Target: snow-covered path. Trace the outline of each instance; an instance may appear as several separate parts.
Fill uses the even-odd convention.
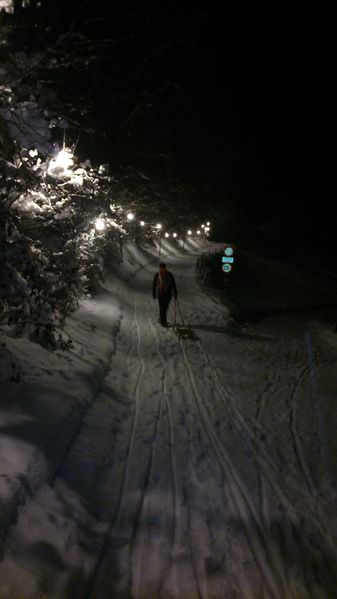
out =
[[[21,510],[5,541],[0,569],[0,599],[38,598],[81,599],[332,599],[337,596],[336,545],[335,442],[330,414],[335,401],[336,344],[305,323],[294,328],[284,315],[250,327],[238,325],[215,294],[206,294],[195,279],[195,260],[201,249],[162,254],[177,279],[182,309],[199,339],[183,341],[157,323],[157,303],[151,299],[151,282],[159,258],[148,250],[125,249],[124,261],[111,279],[111,293],[118,296],[119,325],[114,332],[110,363],[99,392],[83,420],[51,484],[43,484]]]

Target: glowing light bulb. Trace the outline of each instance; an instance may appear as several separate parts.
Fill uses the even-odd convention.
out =
[[[134,214],[130,212],[127,214],[127,218],[130,222],[131,221],[134,219]]]
[[[205,225],[203,224],[202,223],[201,228],[205,228]]]
[[[165,235],[166,238],[169,238],[170,234],[169,236],[169,233],[166,232]]]
[[[187,233],[188,235],[192,235],[192,231],[190,230],[188,230]]]
[[[162,225],[159,223],[156,224],[156,229],[159,230],[162,228]]]
[[[197,230],[197,235],[200,235],[201,234],[200,230]]]
[[[176,238],[177,237],[177,233],[173,233],[173,237]]]
[[[106,227],[105,223],[102,218],[97,218],[95,222],[95,227],[97,231],[103,231],[105,228]]]
[[[52,161],[53,165],[52,164],[53,168],[62,168],[65,170],[69,169],[74,163],[73,158],[73,154],[67,149],[63,149],[57,154],[56,158]]]
[[[145,223],[142,219],[140,222],[140,226],[143,226],[141,227],[145,226]]]
[[[210,222],[208,220],[207,224],[208,228],[210,226]]]

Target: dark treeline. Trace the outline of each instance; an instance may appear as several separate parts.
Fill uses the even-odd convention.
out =
[[[211,206],[222,231],[229,213],[243,227],[284,231],[305,244],[313,235],[329,248],[333,249],[333,230],[330,198],[334,195],[333,158],[333,118],[335,98],[332,73],[333,35],[329,8],[320,8],[310,2],[294,7],[243,7],[233,3],[220,7],[218,3],[136,0],[117,2],[86,0],[79,2],[43,0],[29,3],[19,12],[20,1],[16,3],[18,24],[13,35],[16,45],[50,49],[63,37],[63,51],[68,54],[68,61],[63,60],[63,68],[47,73],[63,98],[82,107],[80,134],[73,130],[78,152],[86,154],[94,145],[98,160],[109,162],[114,169],[136,168],[169,181],[172,177],[195,186],[195,203]]]

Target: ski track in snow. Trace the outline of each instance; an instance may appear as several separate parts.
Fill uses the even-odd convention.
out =
[[[171,260],[186,318],[196,325],[197,341],[182,340],[156,323],[157,305],[150,300],[152,276],[158,257],[130,251],[125,257],[133,277],[131,294],[127,276],[120,283],[121,324],[115,340],[110,369],[94,402],[86,413],[51,486],[44,485],[22,510],[6,541],[0,576],[11,581],[1,599],[113,599],[332,599],[337,596],[332,561],[336,556],[333,533],[325,509],[327,499],[314,476],[298,415],[310,378],[313,361],[308,366],[303,348],[296,342],[289,347],[236,327],[223,306],[202,292],[194,280],[194,262],[199,250],[192,254],[177,253]],[[265,348],[261,354],[268,377],[260,379],[255,372],[254,354],[263,341]],[[217,332],[213,335],[197,325],[204,322]],[[235,362],[242,352],[242,364]],[[321,363],[315,358],[315,368]]]
[[[273,549],[268,543],[265,532],[261,526],[258,515],[252,502],[250,496],[240,475],[232,460],[219,441],[217,434],[209,418],[203,402],[198,390],[197,384],[183,344],[182,345],[182,351],[189,375],[197,410],[204,429],[212,445],[214,452],[217,457],[219,464],[228,483],[228,488],[230,499],[239,519],[245,524],[252,519],[252,526],[246,526],[246,533],[248,542],[251,546],[252,552],[263,577],[269,588],[270,595],[274,597],[278,596],[280,587],[285,575],[281,573],[278,583],[274,583],[273,576],[268,567],[268,560],[264,560],[266,555],[272,563]],[[276,563],[273,569],[278,570]],[[265,554],[261,558],[261,553]]]

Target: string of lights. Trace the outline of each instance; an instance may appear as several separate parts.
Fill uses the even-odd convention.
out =
[[[209,220],[206,225],[202,224],[198,229],[193,230],[189,229],[183,234],[172,231],[165,231],[162,224],[158,223],[154,226],[148,223],[148,226],[152,228],[154,233],[159,237],[163,237],[166,239],[178,239],[196,236],[198,237],[203,235],[207,237],[210,234],[211,226]],[[95,219],[95,227],[98,232],[101,232],[109,226],[113,226],[122,229],[122,224],[118,224],[115,220],[103,215]],[[134,222],[136,224],[142,227],[146,227],[147,225],[143,220],[138,221],[133,213],[128,212],[125,216],[126,223]]]
[[[200,225],[200,227],[194,229],[188,228],[183,233],[170,230],[166,230],[162,223],[159,222],[154,225],[151,223],[147,223],[143,220],[137,220],[135,213],[129,210],[125,211],[123,207],[111,203],[110,210],[118,214],[118,218],[114,219],[102,214],[94,220],[94,230],[100,234],[109,227],[113,227],[119,229],[123,234],[127,234],[127,230],[123,227],[129,223],[143,227],[148,227],[152,229],[153,233],[160,238],[179,240],[177,239],[185,239],[189,237],[209,236],[212,224],[208,221]],[[83,184],[85,173],[84,169],[73,169],[74,165],[74,156],[72,152],[69,148],[65,147],[50,161],[47,172],[50,174],[56,174],[59,176],[66,177],[78,185]]]

